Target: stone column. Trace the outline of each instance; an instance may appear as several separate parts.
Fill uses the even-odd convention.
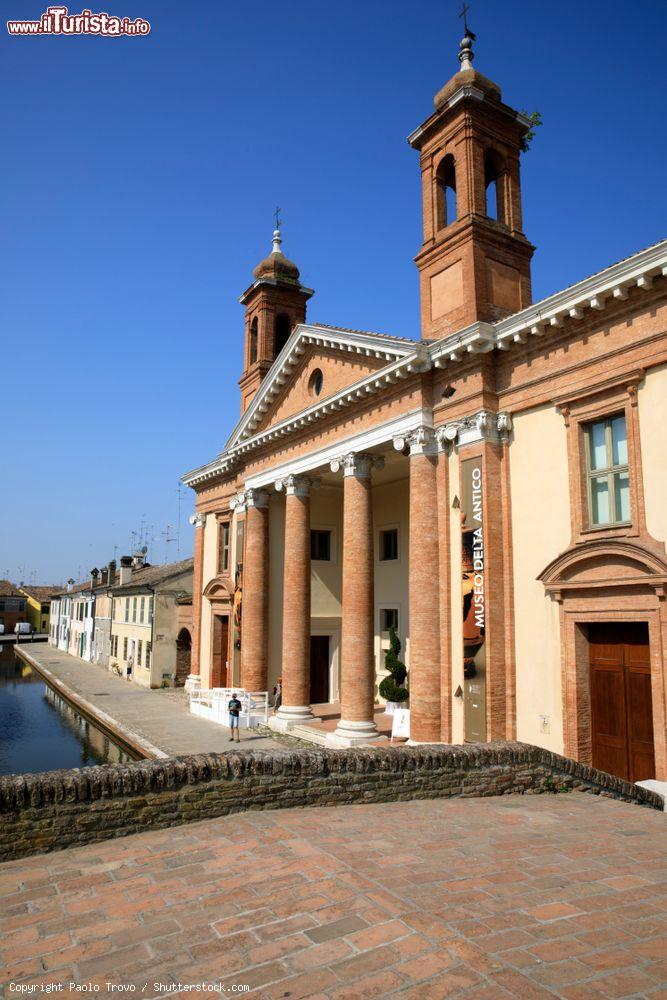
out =
[[[194,527],[193,604],[193,629],[191,651],[191,663],[190,672],[185,684],[185,689],[187,693],[201,686],[200,667],[201,606],[202,594],[204,543],[204,538],[206,515],[202,513],[197,513],[190,520]]]
[[[250,489],[246,493],[246,507],[245,548],[243,572],[243,605],[241,663],[241,683],[246,691],[266,691],[268,683],[268,602],[269,580],[269,497],[267,491]]]
[[[332,741],[333,745],[353,745],[366,742],[377,737],[374,713],[375,662],[374,657],[374,563],[371,479],[372,457],[366,454],[349,454],[343,459],[344,483],[344,516],[343,539],[341,675],[341,717]],[[332,463],[336,468],[342,463]]]
[[[433,743],[441,741],[440,595],[439,588],[440,569],[437,491],[437,444],[431,428],[421,427],[410,433],[406,439],[410,449],[409,468],[409,661],[410,727],[411,743]]]
[[[282,674],[282,704],[275,716],[270,719],[271,728],[283,731],[306,721],[315,721],[310,706],[310,647],[311,591],[310,534],[310,481],[303,477],[289,476],[275,483],[277,490],[286,489],[283,615]]]

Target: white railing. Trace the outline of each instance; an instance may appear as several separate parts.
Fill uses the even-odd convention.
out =
[[[190,692],[190,713],[228,727],[229,723],[228,703],[234,692],[242,705],[239,717],[239,727],[250,728],[261,724],[268,725],[268,692],[250,692],[237,688],[215,688],[206,690],[196,689]]]

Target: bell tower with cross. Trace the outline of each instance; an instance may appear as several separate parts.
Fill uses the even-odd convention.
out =
[[[253,273],[254,280],[241,296],[240,301],[245,307],[245,331],[244,368],[239,383],[241,391],[241,412],[243,413],[252,400],[265,376],[284,347],[295,325],[306,321],[306,302],[315,292],[300,283],[300,271],[282,252],[280,209],[275,210],[275,226],[270,254],[258,264]]]
[[[423,245],[415,260],[419,270],[423,339],[437,339],[479,321],[493,322],[531,304],[530,263],[534,248],[523,234],[519,159],[532,122],[502,101],[500,87],[473,68],[473,42],[477,39],[467,24],[468,7],[464,4],[461,14],[465,32],[460,44],[460,69],[434,97],[434,112],[407,139],[420,154],[423,210]]]

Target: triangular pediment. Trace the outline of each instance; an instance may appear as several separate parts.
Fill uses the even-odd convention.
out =
[[[253,432],[260,432],[307,409],[316,402],[322,402],[374,372],[386,366],[387,360],[351,354],[325,348],[310,348],[305,351],[276,396],[253,427]]]
[[[387,336],[312,325],[301,324],[296,327],[281,353],[266,376],[257,394],[237,425],[225,446],[225,451],[251,436],[311,408],[411,353],[416,342]]]

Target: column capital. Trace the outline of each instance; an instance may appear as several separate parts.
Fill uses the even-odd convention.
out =
[[[232,497],[229,503],[229,506],[232,511],[239,514],[245,512],[246,506],[246,492],[240,492],[233,497]]]
[[[497,416],[497,429],[500,436],[508,436],[512,430],[513,426],[513,421],[511,415],[506,412],[500,412]]]
[[[344,456],[342,461],[343,477],[354,477],[360,479],[368,479],[370,478],[373,461],[371,454],[360,452],[362,453],[349,453]]]
[[[436,436],[439,443],[444,446],[455,442],[458,446],[479,442],[485,440],[507,440],[513,427],[512,416],[506,412],[495,412],[487,410],[481,410],[476,413],[441,426],[436,430]]]
[[[416,428],[407,435],[407,443],[409,447],[411,456],[418,455],[433,455],[437,453],[437,442],[433,428],[423,425]]]
[[[275,489],[279,492],[284,490],[287,496],[308,497],[310,492],[311,481],[308,477],[296,475],[288,475],[275,481]]]
[[[441,448],[445,448],[457,441],[460,427],[458,422],[450,422],[437,428],[436,433],[436,439]]]
[[[330,461],[330,468],[332,472],[337,473],[342,470],[345,477],[353,476],[359,479],[365,479],[370,477],[372,469],[381,470],[384,466],[384,457],[375,457],[368,453],[362,452],[349,452]]]
[[[264,509],[268,508],[269,500],[269,495],[267,491],[260,489],[248,489],[245,494],[246,498],[246,504],[248,508],[253,507],[259,509]]]
[[[189,523],[196,529],[200,529],[205,527],[206,519],[206,514],[202,513],[197,513],[189,517]]]

